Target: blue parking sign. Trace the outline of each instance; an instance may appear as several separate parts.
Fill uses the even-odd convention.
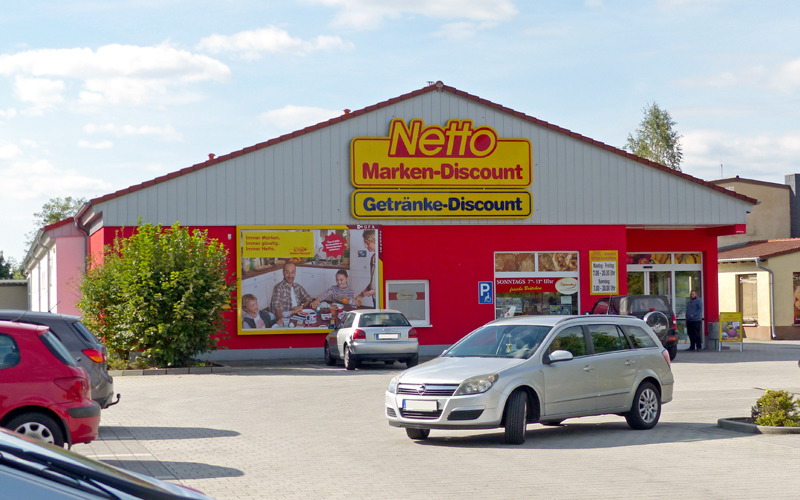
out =
[[[489,281],[483,281],[479,283],[479,304],[493,304],[493,282]]]

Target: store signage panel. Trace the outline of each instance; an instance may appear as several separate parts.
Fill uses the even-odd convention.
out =
[[[568,278],[551,277],[533,278],[521,278],[495,278],[496,293],[519,293],[546,292],[550,293],[557,292],[561,293],[559,289],[561,285],[559,282],[565,279],[569,280],[571,286],[576,279],[570,277]],[[575,293],[575,290],[569,293]]]
[[[522,218],[529,217],[532,212],[532,197],[529,191],[473,191],[451,192],[416,191],[373,191],[357,190],[352,193],[351,205],[354,218],[370,219],[391,218],[407,219],[418,218]]]
[[[278,232],[260,231],[242,232],[242,256],[257,258],[314,258],[314,235],[310,232],[292,232],[282,231]]]
[[[445,188],[524,188],[530,186],[532,181],[531,156],[532,145],[528,139],[509,139],[499,138],[495,130],[488,126],[474,127],[471,120],[449,120],[445,128],[434,125],[425,127],[422,119],[414,119],[407,126],[403,119],[395,119],[391,121],[389,137],[356,137],[351,142],[351,181],[356,188],[387,188],[398,187],[416,189]]]
[[[592,275],[591,290],[591,295],[614,295],[618,294],[618,251],[590,251],[590,266]]]

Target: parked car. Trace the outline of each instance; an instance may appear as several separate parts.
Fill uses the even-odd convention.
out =
[[[64,499],[145,499],[149,500],[168,499],[208,499],[209,497],[195,490],[105,464],[66,450],[47,445],[7,431],[0,429],[0,481],[3,486],[2,498],[59,500]]]
[[[97,437],[100,418],[101,407],[91,399],[89,379],[84,368],[79,367],[65,347],[46,326],[24,324],[15,322],[0,321],[0,403],[0,426],[58,446],[90,442]]]
[[[327,335],[324,346],[325,363],[329,366],[334,366],[341,358],[347,370],[353,370],[363,361],[383,361],[387,363],[404,362],[409,367],[417,365],[419,360],[417,333],[405,316],[400,311],[385,309],[364,309],[349,311],[342,319],[338,327]]]
[[[667,352],[644,321],[629,316],[521,316],[496,320],[473,331],[436,358],[403,372],[391,380],[385,394],[385,412],[389,425],[404,428],[411,439],[420,440],[428,438],[431,429],[482,429],[503,427],[505,442],[512,444],[524,443],[527,424],[557,425],[569,418],[605,414],[620,414],[633,429],[649,429],[656,425],[660,417],[661,405],[672,400],[674,381]]]
[[[597,301],[591,310],[589,314],[603,314],[630,315],[644,320],[657,335],[662,345],[668,350],[671,360],[675,359],[677,352],[677,321],[669,300],[666,296],[656,295],[621,295],[601,298]]]
[[[119,402],[119,395],[114,401],[114,389],[113,378],[108,372],[108,367],[107,363],[108,351],[105,345],[96,338],[86,327],[77,316],[51,313],[19,310],[0,310],[0,320],[5,320],[47,326],[53,333],[70,352],[80,366],[86,369],[90,379],[92,393],[92,397],[103,409]]]

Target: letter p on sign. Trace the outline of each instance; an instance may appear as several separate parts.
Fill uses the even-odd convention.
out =
[[[493,283],[489,281],[490,282],[479,282],[479,304],[493,304]]]

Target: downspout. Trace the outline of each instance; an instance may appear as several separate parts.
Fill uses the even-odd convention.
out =
[[[762,258],[758,257],[752,258],[741,258],[719,259],[717,263],[730,263],[751,261],[755,263],[756,267],[761,270],[765,271],[770,275],[769,284],[770,288],[769,292],[770,310],[770,321],[771,339],[776,339],[774,315],[774,272],[771,270],[762,266],[760,262]]]
[[[769,273],[769,277],[770,293],[770,316],[771,338],[774,339],[776,338],[775,328],[774,313],[774,275],[773,271],[760,265],[760,257],[755,257],[754,261],[756,265],[756,267]]]

